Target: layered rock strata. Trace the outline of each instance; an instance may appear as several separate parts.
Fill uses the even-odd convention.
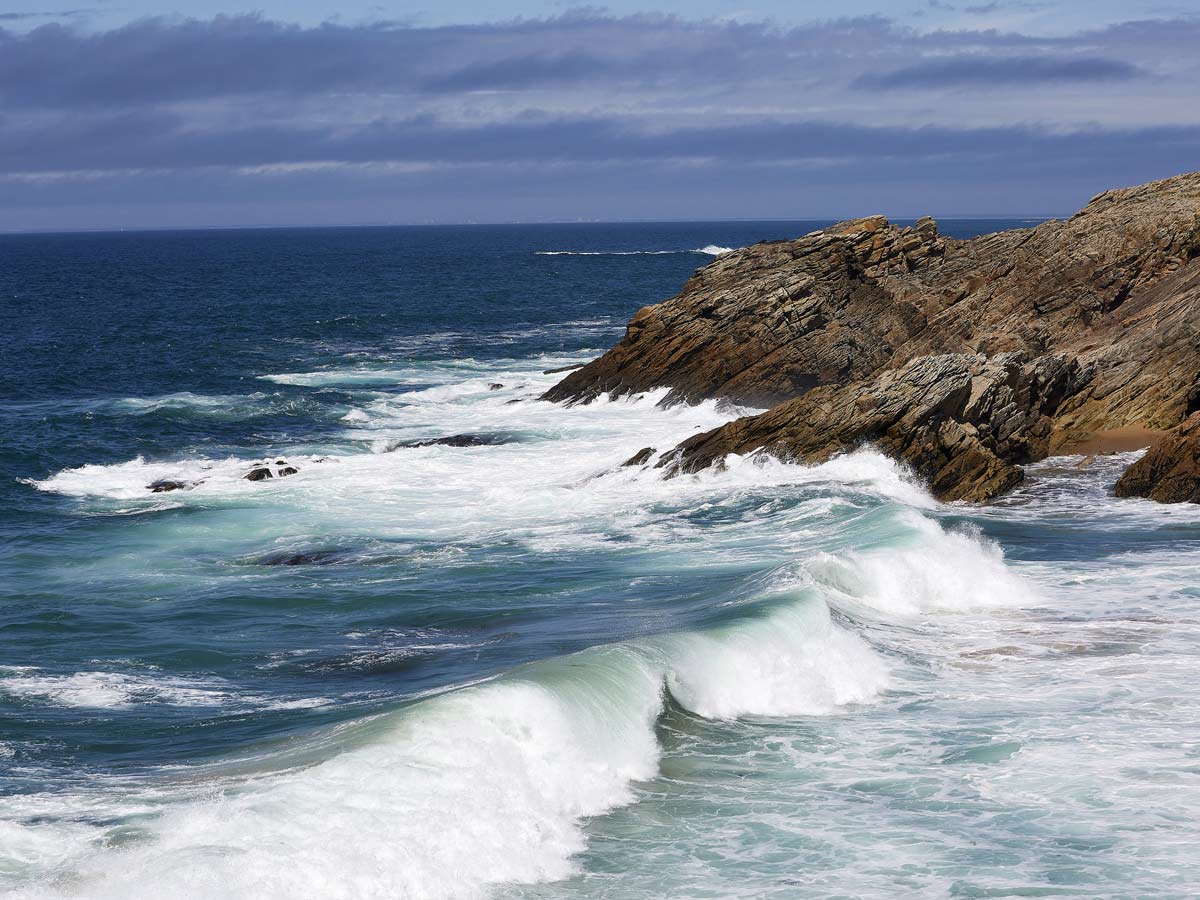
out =
[[[1071,219],[964,240],[943,237],[929,217],[901,228],[878,216],[844,222],[795,240],[758,244],[719,258],[696,273],[675,298],[637,312],[621,342],[601,358],[567,375],[544,399],[575,402],[668,386],[667,404],[717,398],[770,409],[690,439],[665,458],[666,465],[688,472],[719,461],[727,454],[761,450],[803,461],[817,461],[867,442],[909,463],[945,499],[985,500],[1021,481],[1023,463],[1078,448],[1106,446],[1106,436],[1167,432],[1200,407],[1200,172],[1099,195]]]

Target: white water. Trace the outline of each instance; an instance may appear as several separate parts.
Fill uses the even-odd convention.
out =
[[[311,708],[332,702],[324,698],[312,697],[283,700],[249,694],[217,678],[185,678],[161,675],[154,672],[82,671],[66,675],[47,673],[34,666],[0,666],[0,693],[28,701],[70,708],[93,709],[121,709],[143,704],[182,707],[224,707],[238,709],[280,709]]]
[[[726,418],[713,404],[659,410],[656,396],[564,408],[531,400],[557,378],[540,374],[559,360],[380,374],[357,368],[280,376],[298,384],[434,383],[422,391],[365,397],[345,424],[360,449],[318,464],[319,449],[285,454],[301,473],[272,482],[244,482],[245,459],[140,460],[64,471],[36,484],[40,489],[137,511],[161,503],[259,503],[281,543],[324,535],[349,519],[371,535],[514,540],[538,552],[606,548],[615,535],[655,557],[659,569],[702,571],[765,555],[776,564],[747,594],[729,597],[717,623],[664,635],[654,632],[551,660],[309,738],[301,761],[289,751],[245,763],[137,783],[103,781],[70,796],[27,796],[5,816],[0,836],[19,897],[474,898],[523,883],[560,896],[652,897],[964,895],[954,885],[1004,858],[1008,842],[1026,850],[988,883],[999,892],[1046,883],[1044,868],[1025,863],[1031,842],[1107,842],[1110,809],[1132,828],[1126,844],[1147,866],[1128,875],[1130,884],[1178,883],[1187,863],[1169,828],[1200,808],[1181,738],[1199,718],[1186,658],[1145,656],[1141,646],[1195,646],[1197,625],[1180,610],[1179,590],[1200,564],[1171,552],[1062,567],[1012,563],[975,529],[936,522],[944,512],[899,466],[866,450],[808,469],[756,456],[730,459],[725,470],[663,481],[654,469],[616,466],[643,445],[663,449]],[[0,686],[66,705],[118,706],[140,698],[128,682],[26,671],[6,672]],[[1102,487],[1079,493],[1073,523],[1101,514],[1194,523],[1196,512],[1110,501],[1099,473],[1082,474]],[[466,448],[438,446],[382,452],[395,439],[458,433],[509,433],[512,443]],[[1055,524],[1035,485],[1032,504],[985,509],[978,518],[1035,529]],[[662,743],[655,722],[674,717],[673,704],[700,720],[683,743]],[[624,876],[612,883],[587,868],[598,837]],[[149,480],[205,478],[195,490],[148,496]],[[1144,622],[1128,609],[1138,591],[1170,598]],[[140,837],[110,848],[116,819],[136,822]],[[971,856],[980,841],[993,856]]]
[[[87,845],[102,829],[32,825],[13,839],[18,846],[45,847],[70,862],[71,880],[18,891],[17,897],[123,898],[134,894],[171,898],[400,897],[475,897],[492,883],[549,881],[567,877],[575,868],[572,858],[586,846],[582,821],[633,801],[632,785],[656,774],[660,752],[653,730],[667,688],[682,707],[710,719],[762,716],[826,715],[876,699],[890,684],[889,666],[865,641],[835,624],[807,579],[783,578],[765,587],[778,604],[772,611],[708,631],[651,637],[532,665],[499,680],[452,693],[369,722],[342,738],[346,749],[310,768],[209,784],[210,798],[183,796],[147,825],[149,836],[123,850],[91,850]],[[131,801],[99,796],[87,805],[97,810]]]

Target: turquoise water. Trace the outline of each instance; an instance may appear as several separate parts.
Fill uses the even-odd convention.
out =
[[[1014,495],[985,508],[939,505],[898,466],[866,449],[815,468],[736,458],[725,471],[663,481],[654,470],[618,466],[641,446],[664,448],[739,413],[716,404],[658,409],[658,395],[567,408],[534,399],[559,377],[544,370],[586,361],[616,341],[632,311],[671,293],[718,249],[812,230],[816,223],[686,224],[2,237],[0,287],[14,324],[0,378],[4,478],[0,491],[0,890],[17,897],[320,898],[1191,897],[1200,892],[1194,819],[1200,807],[1200,701],[1194,679],[1200,648],[1200,510],[1112,499],[1110,487],[1130,457],[1047,460]],[[251,483],[240,476],[264,458],[289,460],[298,474]],[[391,447],[458,433],[483,437],[481,446]],[[197,484],[153,495],[146,485],[163,477]],[[947,223],[959,235],[1008,223]]]

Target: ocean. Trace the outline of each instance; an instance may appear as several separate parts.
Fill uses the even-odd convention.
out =
[[[1200,896],[1200,690],[1200,508],[1112,498],[1111,484],[1135,455],[1045,460],[1015,492],[988,506],[941,505],[899,465],[866,448],[812,468],[752,456],[702,474],[663,480],[657,470],[619,464],[645,446],[663,449],[747,411],[719,403],[659,408],[662,393],[567,407],[537,400],[562,374],[611,347],[636,309],[671,296],[691,273],[728,247],[803,234],[828,222],[772,222],[262,230],[0,236],[0,287],[5,323],[0,390],[0,894],[22,898],[649,900],[653,898],[1180,898]],[[1025,222],[943,221],[942,231],[960,238]],[[256,462],[282,460],[299,471],[285,478],[243,479]],[[460,434],[467,446],[421,443]],[[189,486],[152,494],[159,479]]]

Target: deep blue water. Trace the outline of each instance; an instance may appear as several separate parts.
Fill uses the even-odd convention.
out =
[[[805,233],[827,222],[778,222],[218,231],[0,236],[0,290],[8,326],[0,370],[0,734],[0,888],[31,896],[293,896],[302,880],[310,897],[573,896],[984,896],[1187,896],[1194,863],[1177,849],[1195,809],[1194,692],[1163,695],[1161,683],[1195,661],[1199,519],[1192,511],[1114,502],[1107,492],[1121,459],[1080,470],[1051,463],[1015,496],[989,509],[938,506],[895,465],[866,451],[817,469],[755,464],[674,482],[615,466],[643,445],[661,449],[729,417],[713,405],[661,411],[648,400],[565,408],[535,400],[558,376],[543,371],[588,360],[616,341],[634,310],[671,296],[712,250]],[[254,460],[286,458],[301,470],[289,479],[243,480]],[[388,448],[456,433],[489,435],[490,446]],[[941,222],[942,232],[964,237],[1021,222]],[[152,495],[146,485],[162,477],[197,483],[190,489]]]

